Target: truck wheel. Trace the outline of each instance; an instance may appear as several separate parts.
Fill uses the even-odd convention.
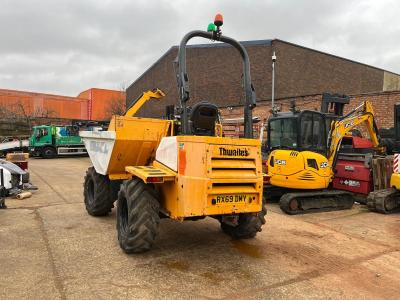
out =
[[[239,215],[238,225],[236,226],[229,225],[221,222],[221,229],[228,235],[235,239],[246,239],[255,237],[257,233],[261,231],[262,227],[265,223],[265,215],[268,213],[263,200],[262,210],[258,213],[245,213]]]
[[[117,215],[117,224],[118,238],[120,246],[127,254],[148,251],[152,246],[158,232],[158,226],[160,221],[158,196],[153,187],[145,183],[137,178],[125,181],[122,185],[118,196]]]
[[[94,167],[89,167],[86,173],[84,180],[84,202],[88,213],[93,216],[104,216],[108,214],[114,206],[113,203],[116,199],[116,197],[113,197],[111,182],[107,176],[99,174],[95,171]]]
[[[56,157],[57,154],[55,149],[52,147],[46,147],[42,150],[41,155],[42,157],[48,159],[50,159]]]

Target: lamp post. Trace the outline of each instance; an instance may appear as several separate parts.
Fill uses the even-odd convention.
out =
[[[274,50],[272,57],[272,90],[271,103],[272,111],[274,114],[275,110],[275,76],[275,67],[276,57],[275,52]]]

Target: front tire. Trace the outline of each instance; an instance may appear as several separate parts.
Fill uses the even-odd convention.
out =
[[[158,232],[158,228],[160,220],[159,211],[160,207],[157,194],[153,187],[143,182],[142,180],[135,178],[124,182],[121,187],[118,197],[117,214],[117,227],[119,244],[125,253],[138,253],[150,250],[154,242]]]
[[[55,158],[57,156],[56,149],[52,147],[46,147],[42,149],[41,155],[42,157],[48,159]]]
[[[265,216],[267,213],[267,209],[263,200],[262,210],[258,213],[245,213],[239,215],[238,225],[234,226],[221,222],[221,228],[223,232],[230,236],[234,239],[245,239],[254,238],[258,232],[262,232],[262,226],[266,223]]]
[[[99,174],[95,171],[94,167],[90,167],[87,171],[84,181],[84,202],[88,213],[93,216],[104,216],[108,214],[114,206],[113,204],[116,199],[115,194],[112,190],[112,186],[111,182],[107,176]]]

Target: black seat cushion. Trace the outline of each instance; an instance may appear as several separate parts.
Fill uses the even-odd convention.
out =
[[[190,113],[190,121],[192,134],[194,135],[215,136],[215,124],[218,119],[218,110],[217,106],[206,101],[201,101],[193,106]]]

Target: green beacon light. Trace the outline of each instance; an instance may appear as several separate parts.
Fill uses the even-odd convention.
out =
[[[216,25],[213,23],[209,23],[208,28],[207,26],[207,31],[210,32],[215,32],[216,30]]]

